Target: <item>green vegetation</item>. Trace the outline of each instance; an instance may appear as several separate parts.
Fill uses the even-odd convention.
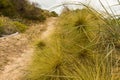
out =
[[[42,22],[46,20],[46,18],[54,16],[54,17],[59,16],[54,12],[50,12],[46,10],[44,10],[38,7],[39,5],[36,3],[31,3],[27,0],[0,0],[0,36],[5,35],[11,34],[17,32],[24,32],[27,28],[26,24],[27,25],[30,25],[32,23]]]
[[[6,16],[13,19],[18,18],[28,20],[32,20],[43,21],[48,17],[55,16],[56,15],[57,16],[56,12],[54,16],[54,14],[49,12],[50,11],[40,9],[39,7],[38,9],[38,4],[36,3],[31,3],[27,0],[0,0],[0,15]],[[53,14],[52,16],[51,14],[52,14]]]
[[[12,23],[16,26],[16,30],[19,32],[24,32],[27,28],[28,27],[24,24],[20,24],[22,23],[16,21]]]
[[[83,8],[85,9],[79,10],[69,11],[62,14],[59,19],[55,31],[49,39],[49,41],[45,40],[47,41],[41,42],[43,41],[38,42],[31,64],[28,69],[29,73],[26,77],[27,77],[28,80],[120,80],[120,77],[118,76],[113,75],[114,68],[119,68],[117,67],[116,66],[116,61],[120,61],[114,55],[118,55],[118,51],[119,51],[117,46],[119,46],[119,33],[118,33],[120,29],[118,28],[120,25],[117,20],[117,19],[110,16],[106,18],[99,13],[93,9],[87,8]]]
[[[12,21],[12,20],[6,17],[0,17],[0,36],[4,35],[8,35],[16,32],[24,32],[27,28],[27,26],[26,25],[16,21]]]

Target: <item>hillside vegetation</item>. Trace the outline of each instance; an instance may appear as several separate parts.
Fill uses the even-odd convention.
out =
[[[49,10],[44,10],[38,7],[40,6],[36,3],[31,3],[27,0],[0,0],[0,36],[7,35],[17,32],[22,32],[27,31],[25,30],[29,28],[27,27],[31,25],[29,24],[34,24],[45,21],[46,19],[46,18],[54,16],[54,17],[58,16],[54,11],[52,12],[47,11]]]
[[[0,15],[9,16],[7,17],[14,18],[21,18],[19,19],[23,18],[21,19],[33,20],[37,20],[42,21],[46,19],[48,17],[53,16],[57,16],[57,14],[53,12],[51,14],[49,11],[40,9],[39,7],[38,9],[38,4],[36,3],[31,3],[27,0],[0,0]]]

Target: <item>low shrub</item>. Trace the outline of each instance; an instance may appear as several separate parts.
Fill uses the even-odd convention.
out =
[[[26,25],[16,21],[12,23],[15,25],[18,32],[24,32],[27,28],[27,26]]]
[[[21,23],[16,21],[12,21],[12,20],[6,17],[0,17],[0,36],[7,35],[17,32],[24,32],[27,28],[27,26]]]

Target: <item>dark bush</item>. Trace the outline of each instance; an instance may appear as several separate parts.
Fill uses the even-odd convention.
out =
[[[54,14],[53,12],[51,16],[51,13],[50,12],[46,10],[42,10],[41,8],[37,8],[40,6],[38,4],[34,3],[31,4],[28,0],[0,0],[0,15],[6,16],[10,18],[15,18],[13,19],[18,18],[29,20],[33,20],[44,21],[47,17],[54,16],[56,16],[55,12]]]
[[[52,11],[51,14],[51,16],[56,17],[59,15],[54,11]]]

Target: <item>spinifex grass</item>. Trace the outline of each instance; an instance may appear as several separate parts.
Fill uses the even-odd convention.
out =
[[[32,64],[29,68],[30,73],[27,75],[28,79],[29,80],[110,80],[111,78],[111,63],[103,56],[105,55],[94,55],[94,61],[89,58],[90,59],[85,59],[83,60],[84,57],[81,57],[81,59],[71,54],[65,53],[67,52],[63,50],[59,42],[58,40],[58,42],[54,42],[54,44],[48,44],[45,46],[40,46],[43,48],[36,49],[36,52],[34,56],[33,55],[33,60]]]
[[[27,76],[28,80],[119,80],[120,78],[116,78],[112,75],[113,65],[113,60],[115,59],[112,55],[116,53],[116,43],[115,45],[116,41],[118,46],[119,38],[114,36],[113,33],[117,34],[114,28],[110,23],[112,21],[111,18],[109,20],[100,15],[96,12],[93,11],[95,10],[91,10],[88,8],[84,8],[86,9],[80,10],[70,11],[61,15],[54,33],[53,34],[50,38],[48,42],[44,42],[40,41],[37,45],[31,66],[29,68],[30,73]]]

